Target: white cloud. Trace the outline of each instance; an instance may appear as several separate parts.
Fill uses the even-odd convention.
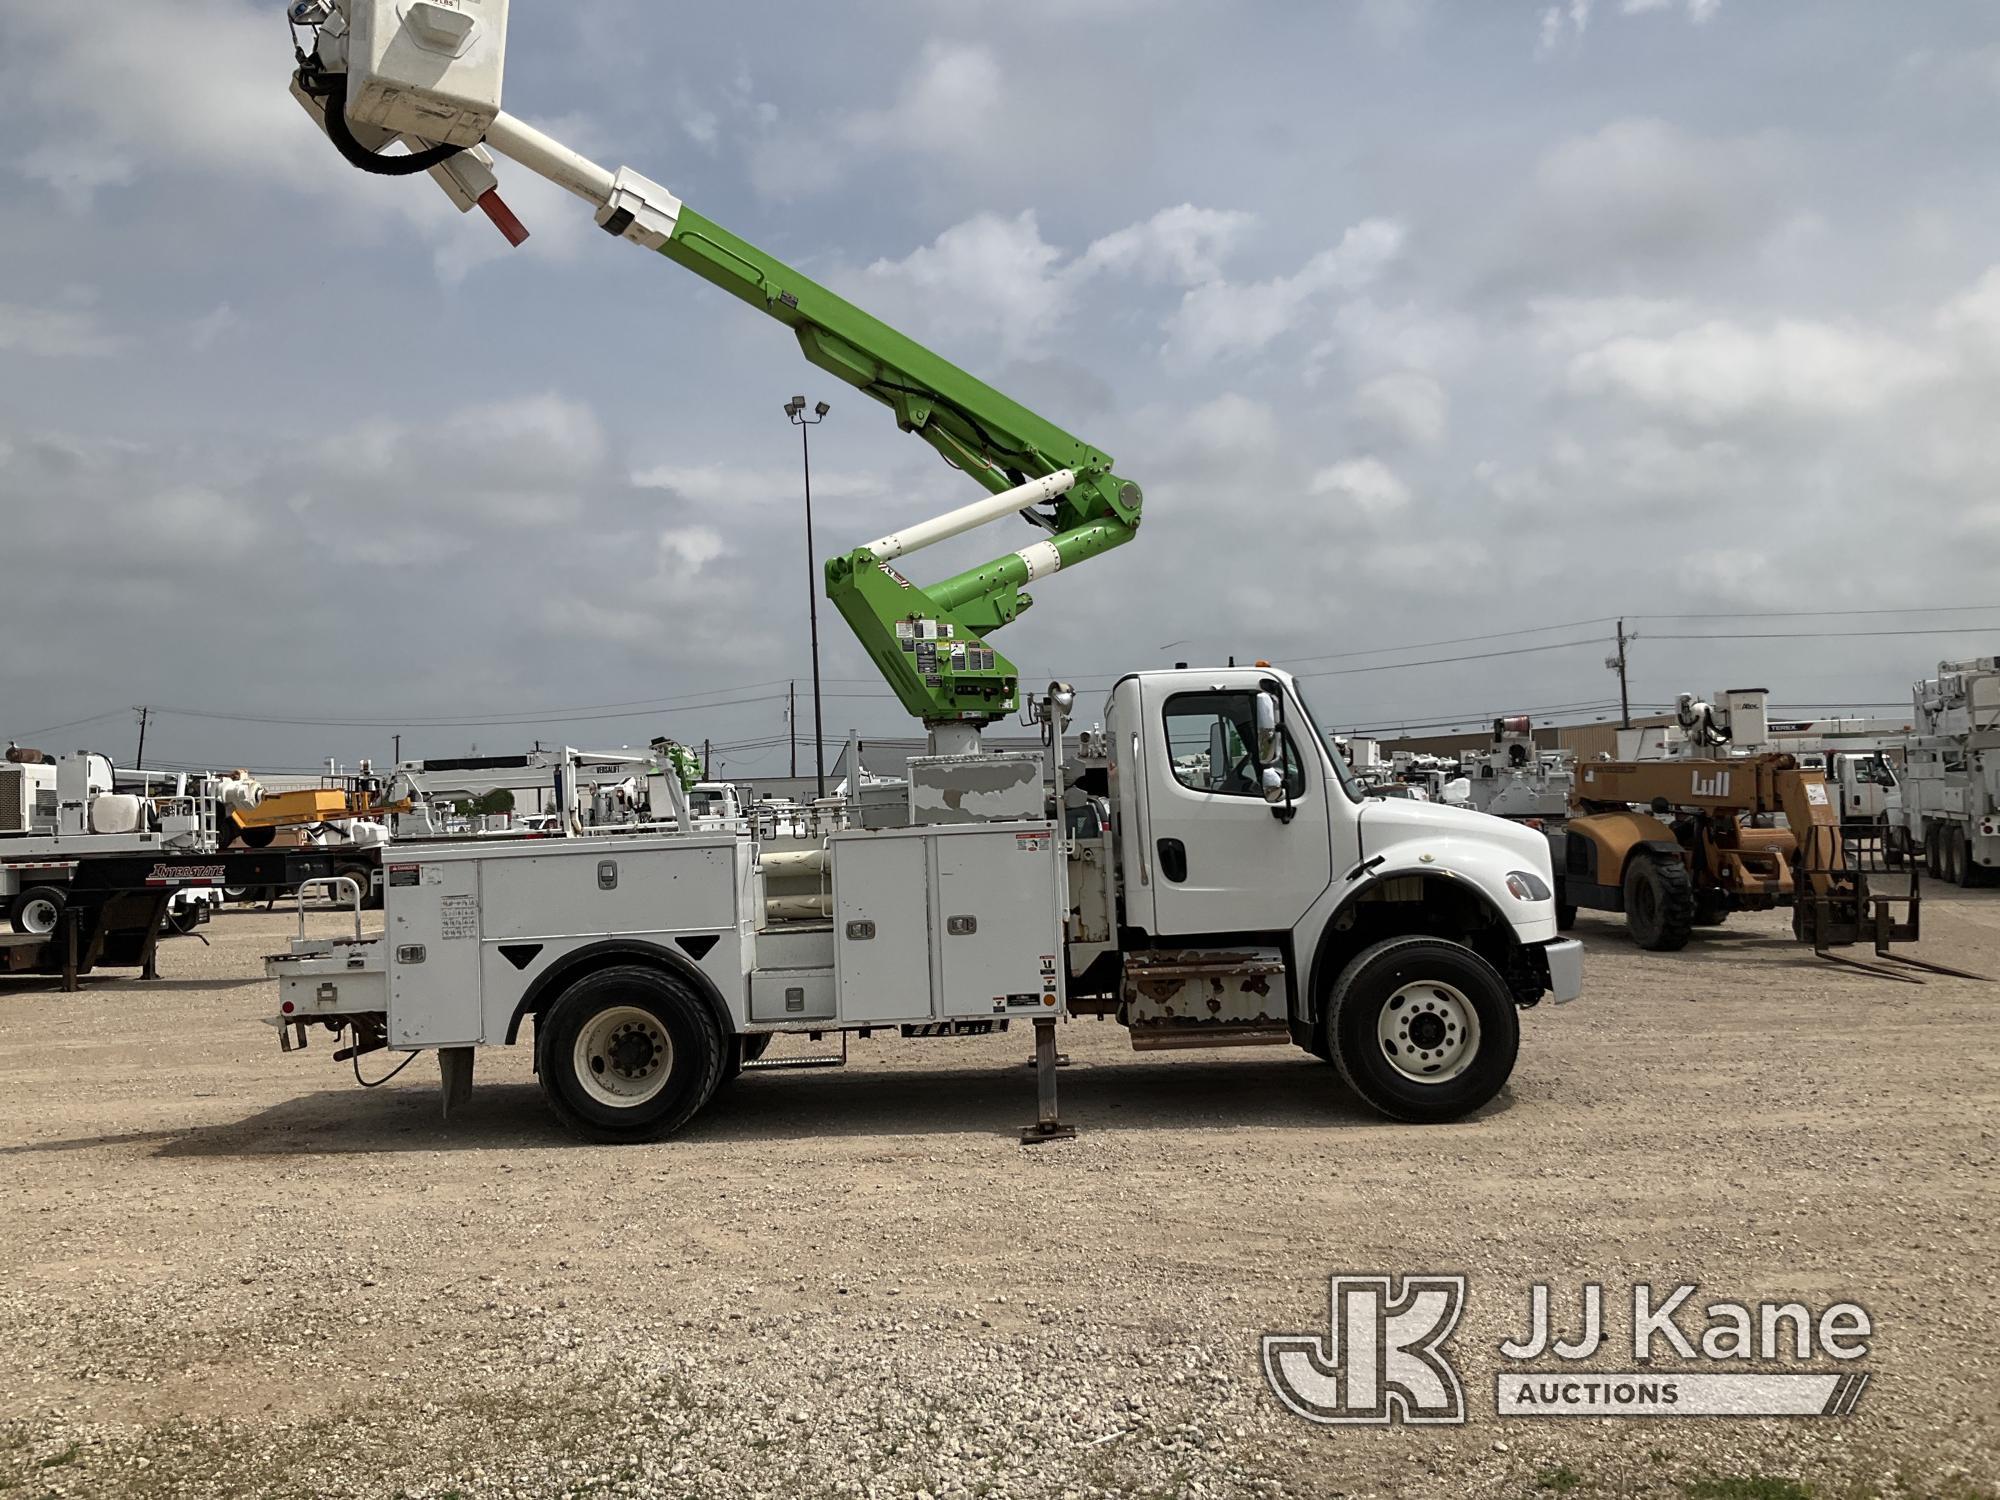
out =
[[[1351,415],[1362,428],[1385,443],[1413,446],[1434,446],[1443,439],[1448,421],[1449,399],[1444,387],[1428,374],[1406,370],[1379,377],[1360,386],[1351,403]]]
[[[327,148],[285,87],[291,65],[280,16],[254,0],[177,0],[171,7],[142,6],[120,14],[116,25],[81,25],[69,5],[12,5],[0,25],[0,82],[13,104],[31,106],[43,117],[50,135],[23,156],[23,169],[76,199],[94,186],[123,185],[144,167],[215,170],[256,182],[292,181]]]
[[[663,531],[658,538],[660,563],[669,572],[697,573],[723,555],[726,549],[721,535],[710,527],[694,526]]]
[[[992,338],[1011,356],[1026,356],[1074,310],[1088,285],[1100,278],[1118,278],[1144,285],[1196,288],[1191,297],[1229,285],[1217,277],[1255,224],[1248,214],[1181,204],[1098,238],[1073,258],[1044,239],[1032,209],[1009,218],[986,212],[953,226],[903,259],[878,259],[863,272],[860,298],[894,324],[910,323],[944,339]],[[1344,282],[1364,280],[1399,240],[1400,230],[1371,223],[1350,231],[1341,248],[1319,257],[1288,284],[1307,297]]]
[[[243,320],[225,300],[193,322],[189,331],[189,345],[197,353],[207,353],[222,339],[242,326]]]
[[[700,505],[736,512],[769,505],[796,506],[801,502],[802,480],[799,468],[757,469],[731,463],[687,464],[667,462],[634,471],[630,480],[637,488],[670,491]],[[814,500],[849,500],[886,494],[886,487],[879,476],[863,472],[834,472],[814,474]]]
[[[1257,352],[1297,325],[1314,302],[1330,293],[1357,291],[1375,281],[1401,252],[1406,234],[1401,224],[1385,219],[1368,219],[1348,229],[1337,247],[1317,253],[1294,274],[1251,283],[1211,282],[1190,289],[1168,326],[1167,353],[1180,364],[1191,365]]]
[[[1268,452],[1278,445],[1281,431],[1277,415],[1268,403],[1233,392],[1226,392],[1189,411],[1180,427],[1184,439],[1205,459],[1233,459],[1242,455]]]
[[[94,312],[74,309],[24,306],[0,301],[0,349],[28,355],[55,358],[86,358],[105,357],[118,353],[127,341],[105,329]]]
[[[320,443],[316,476],[343,507],[387,511],[403,525],[448,531],[451,526],[490,524],[527,530],[557,526],[576,520],[583,512],[585,491],[604,469],[608,445],[601,423],[590,406],[552,393],[465,406],[420,424],[388,419],[367,421]]]
[[[1604,272],[1604,264],[1649,261],[1684,266],[1696,254],[1736,252],[1785,222],[1786,155],[1774,137],[1715,138],[1699,136],[1658,117],[1617,119],[1589,134],[1567,138],[1545,152],[1535,166],[1524,255]]]
[[[1569,368],[1571,389],[1583,394],[1617,394],[1663,414],[1708,427],[1761,416],[1832,417],[1877,411],[1915,384],[1935,377],[1942,369],[1936,357],[1892,337],[1862,329],[1789,319],[1759,330],[1722,318],[1665,337],[1620,337],[1576,357]]]
[[[1588,25],[1595,0],[1564,0],[1564,3],[1547,5],[1540,15],[1536,51],[1538,57],[1548,57],[1568,46],[1578,45]]]
[[[878,260],[866,270],[867,279],[879,302],[910,308],[937,337],[994,336],[1016,351],[1048,331],[1069,307],[1069,288],[1056,272],[1063,259],[1062,252],[1042,239],[1035,213],[1029,210],[1010,218],[985,213],[947,229],[932,242],[899,261]]]
[[[1349,512],[1361,518],[1372,520],[1386,519],[1407,509],[1413,498],[1408,485],[1388,466],[1370,455],[1334,463],[1315,474],[1309,485],[1309,494],[1335,501]]]
[[[1205,209],[1184,203],[1094,241],[1078,261],[1075,269],[1081,276],[1104,272],[1136,276],[1142,280],[1180,286],[1190,286],[1220,278],[1223,266],[1256,226],[1256,216],[1241,212]]]
[[[984,45],[936,41],[927,43],[896,101],[886,108],[849,114],[838,129],[850,145],[871,148],[890,146],[934,155],[979,154],[995,148],[995,133],[1002,131],[1007,95],[1006,74],[992,50]]]
[[[1527,305],[1530,327],[1537,344],[1546,351],[1567,354],[1599,345],[1619,336],[1657,334],[1686,324],[1694,309],[1688,301],[1679,298],[1546,296],[1529,299]]]

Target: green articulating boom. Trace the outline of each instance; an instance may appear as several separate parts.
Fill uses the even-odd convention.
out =
[[[890,408],[904,431],[914,432],[997,497],[1033,485],[1021,512],[1050,533],[1036,543],[928,588],[917,586],[889,565],[899,553],[970,528],[974,519],[942,530],[933,521],[924,541],[897,547],[863,547],[825,564],[826,590],[908,710],[931,725],[980,724],[1012,714],[1018,706],[1017,670],[986,639],[1032,603],[1023,585],[1131,540],[1140,522],[1141,489],[1112,473],[1112,459],[683,204],[663,187],[624,168],[615,175],[499,109],[498,52],[504,51],[505,5],[429,7],[423,16],[393,0],[289,0],[288,20],[313,32],[313,49],[299,48],[292,92],[351,164],[381,176],[431,175],[462,211],[480,206],[516,245],[527,233],[499,199],[489,149],[516,161],[596,206],[600,227],[659,253],[792,328],[808,360]],[[385,89],[378,75],[361,113],[373,122],[356,133],[349,106],[349,54],[364,36],[393,41],[378,65],[410,69]],[[436,124],[447,125],[457,145],[432,144]],[[400,130],[410,154],[381,153]],[[464,130],[483,131],[485,149],[465,145]],[[467,127],[469,111],[487,123]]]
[[[901,429],[915,433],[995,495],[1068,469],[1077,479],[1046,519],[1055,556],[1064,569],[1131,540],[1141,522],[1141,488],[1113,473],[1111,458],[684,205],[661,254],[793,328],[807,360],[891,408]],[[987,638],[1033,603],[1022,586],[1051,570],[1016,551],[929,587],[920,586],[863,547],[825,563],[826,591],[909,712],[930,724],[989,721],[1011,714],[1019,702],[1015,664],[992,649]]]

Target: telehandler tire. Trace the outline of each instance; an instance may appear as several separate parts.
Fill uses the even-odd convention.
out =
[[[1344,1080],[1365,1103],[1389,1118],[1412,1123],[1440,1123],[1459,1119],[1491,1101],[1510,1078],[1520,1045],[1518,1014],[1505,979],[1484,957],[1461,944],[1431,937],[1400,937],[1378,943],[1358,954],[1336,979],[1321,1018],[1327,1049]]]
[[[1678,951],[1688,944],[1696,916],[1695,894],[1687,867],[1676,857],[1640,852],[1629,862],[1622,888],[1629,932],[1640,949],[1659,952]]]
[[[682,979],[661,970],[642,966],[622,966],[593,972],[571,984],[537,1022],[538,1075],[549,1107],[570,1130],[587,1139],[614,1144],[661,1140],[681,1127],[715,1094],[730,1054],[714,1014]]]

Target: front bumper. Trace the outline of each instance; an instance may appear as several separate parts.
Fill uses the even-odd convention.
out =
[[[1574,1000],[1582,992],[1583,970],[1583,944],[1576,939],[1559,939],[1541,945],[1547,969],[1551,998],[1559,1004]]]

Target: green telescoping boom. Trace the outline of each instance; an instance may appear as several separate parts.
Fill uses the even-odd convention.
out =
[[[1115,475],[1111,458],[808,278],[684,206],[658,252],[793,328],[806,359],[890,408],[900,428],[916,434],[996,496],[1049,491],[1045,509],[1018,507],[1048,531],[1046,539],[930,586],[918,586],[892,565],[902,539],[891,537],[826,562],[826,591],[909,712],[928,723],[985,722],[1014,712],[1019,697],[1016,667],[989,644],[989,637],[1033,603],[1024,585],[1125,543],[1140,526],[1140,486]],[[961,512],[972,525],[985,506]]]
[[[625,167],[614,174],[498,108],[470,134],[480,145],[429,145],[430,128],[406,137],[411,155],[380,154],[404,120],[452,122],[450,139],[461,140],[463,98],[403,82],[392,92],[395,126],[357,129],[347,118],[347,39],[335,25],[357,0],[293,0],[290,19],[317,31],[315,52],[301,52],[292,91],[351,164],[385,176],[428,172],[463,211],[479,206],[516,245],[527,233],[499,199],[490,148],[592,203],[601,228],[659,253],[791,328],[808,360],[890,408],[902,429],[916,434],[990,492],[988,498],[832,559],[825,564],[825,589],[907,709],[930,725],[981,725],[1018,708],[1017,670],[988,640],[1033,602],[1024,585],[1129,541],[1140,523],[1141,490],[1113,472],[1111,458],[685,205],[672,192]],[[903,554],[1017,510],[1048,532],[1045,539],[926,588],[912,582],[892,564]],[[464,13],[425,15],[425,26],[477,27]],[[416,25],[378,18],[378,26]]]

